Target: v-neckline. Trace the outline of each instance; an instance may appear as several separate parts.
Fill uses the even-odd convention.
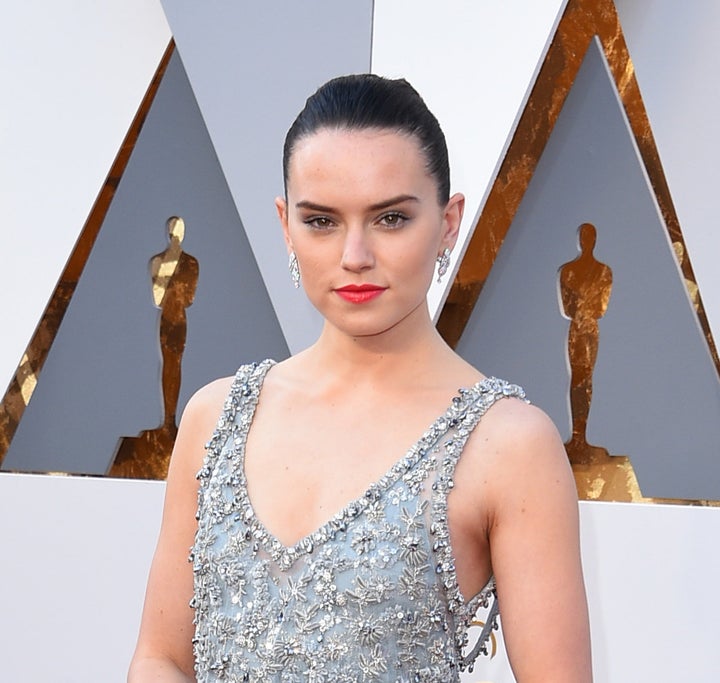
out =
[[[256,370],[255,383],[243,406],[235,406],[247,416],[241,423],[241,432],[235,440],[234,460],[241,483],[239,494],[240,511],[250,537],[254,540],[284,569],[288,569],[298,557],[310,553],[340,531],[345,531],[353,519],[357,518],[373,502],[377,500],[406,473],[412,470],[450,428],[456,426],[468,403],[468,395],[476,396],[492,389],[493,383],[498,381],[493,377],[487,377],[474,384],[471,388],[461,388],[451,399],[448,406],[430,425],[405,453],[381,477],[370,484],[362,494],[351,500],[332,516],[314,530],[303,536],[291,545],[284,544],[258,517],[249,496],[245,468],[245,452],[248,435],[251,429],[265,378],[275,361],[268,359],[259,364]],[[235,385],[243,378],[237,376]],[[233,396],[238,396],[234,389]]]

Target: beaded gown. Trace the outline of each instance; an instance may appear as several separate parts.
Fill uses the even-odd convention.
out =
[[[458,585],[448,527],[447,498],[452,489],[455,468],[470,433],[487,410],[500,398],[513,396],[524,399],[523,389],[491,377],[459,392],[446,411],[387,473],[327,522],[293,546],[286,547],[270,534],[256,517],[248,496],[244,471],[244,448],[264,378],[274,361],[243,366],[238,370],[199,474],[198,529],[190,557],[194,574],[195,637],[193,641],[197,682],[363,683],[367,681],[429,683],[460,681],[460,672],[471,668],[479,653],[484,653],[498,614],[493,579],[473,598],[465,602]]]

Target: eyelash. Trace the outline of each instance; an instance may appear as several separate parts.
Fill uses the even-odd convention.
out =
[[[333,226],[333,220],[326,216],[313,216],[303,221],[307,226],[314,230],[321,231],[325,231]],[[324,225],[317,225],[321,221],[325,223]]]
[[[379,222],[381,222],[385,228],[393,230],[400,228],[408,220],[409,220],[408,216],[399,211],[392,211],[382,215],[379,219]],[[388,224],[386,221],[389,217],[396,220],[396,222]]]
[[[384,229],[391,230],[399,229],[409,218],[407,215],[399,211],[391,211],[382,215],[376,220]],[[303,221],[310,229],[321,232],[326,231],[335,226],[334,221],[327,216],[311,216]],[[388,219],[394,222],[387,223]]]

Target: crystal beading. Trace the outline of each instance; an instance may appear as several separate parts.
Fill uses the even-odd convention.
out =
[[[193,639],[198,683],[252,681],[334,683],[459,681],[460,672],[470,668],[481,651],[487,653],[486,642],[497,617],[494,579],[466,603],[458,585],[448,523],[448,496],[453,489],[455,469],[469,436],[487,410],[500,398],[512,396],[524,399],[523,389],[492,377],[460,391],[447,410],[387,473],[316,531],[287,548],[269,533],[256,517],[248,497],[244,469],[244,449],[265,375],[274,362],[270,360],[240,367],[199,471],[198,530],[190,555],[194,576],[195,635]],[[469,627],[478,610],[488,611],[480,640],[469,649]]]

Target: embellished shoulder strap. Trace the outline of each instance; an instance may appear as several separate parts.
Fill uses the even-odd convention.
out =
[[[247,398],[258,392],[265,374],[275,361],[267,359],[260,363],[256,362],[242,365],[237,371],[210,440],[205,445],[206,451],[202,467],[195,477],[200,481],[199,494],[199,506],[203,501],[203,494],[208,481],[211,477],[217,461],[223,447],[232,433],[237,421],[237,416]]]
[[[448,481],[452,481],[456,467],[466,444],[473,430],[488,410],[501,399],[513,397],[528,402],[524,390],[519,386],[494,377],[490,377],[483,380],[469,389],[461,389],[458,395],[453,400],[452,410],[454,414],[454,435],[445,442],[446,457],[443,463],[443,473]]]

